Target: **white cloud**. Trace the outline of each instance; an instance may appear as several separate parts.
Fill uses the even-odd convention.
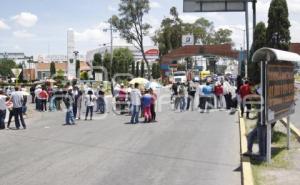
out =
[[[119,10],[117,8],[111,5],[109,5],[108,8],[109,11],[113,12],[117,12]]]
[[[151,1],[150,4],[150,8],[160,8],[161,6],[158,2],[154,1]]]
[[[300,23],[298,21],[292,20],[290,21],[291,25],[290,31],[291,37],[291,42],[300,42],[300,34],[299,36],[300,30]]]
[[[0,30],[7,30],[11,28],[2,20],[0,20]]]
[[[91,42],[94,44],[101,45],[99,44],[109,43],[110,41],[110,32],[105,32],[104,29],[109,28],[109,24],[104,22],[103,22],[98,25],[91,28],[88,28],[80,32],[81,31],[75,31],[75,38],[76,42]],[[118,34],[116,33],[114,33],[114,44],[119,45],[128,45],[125,40],[122,39],[118,37],[117,38]]]
[[[24,27],[30,27],[34,26],[37,22],[38,21],[38,17],[35,15],[29,12],[21,12],[20,14],[16,15],[11,18],[13,20],[18,24]]]
[[[13,34],[15,37],[24,39],[29,38],[31,38],[35,36],[34,34],[30,33],[25,30],[20,30],[18,31],[14,31]]]

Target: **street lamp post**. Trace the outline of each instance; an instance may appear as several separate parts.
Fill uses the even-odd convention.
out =
[[[110,78],[111,78],[110,80],[112,81],[112,71],[113,55],[113,32],[116,32],[117,30],[118,29],[114,29],[111,20],[110,22],[110,28],[103,29],[104,32],[110,31],[110,55],[111,53],[110,58]]]

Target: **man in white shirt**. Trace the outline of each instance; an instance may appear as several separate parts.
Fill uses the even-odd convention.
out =
[[[23,92],[20,91],[19,87],[15,87],[15,93],[14,91],[11,95],[11,100],[13,103],[13,110],[15,121],[16,129],[19,129],[20,125],[20,120],[22,125],[22,126],[25,130],[26,129],[26,125],[23,117],[23,113],[22,111],[24,98],[23,97]]]
[[[130,97],[132,109],[131,122],[133,124],[135,124],[139,122],[138,117],[139,117],[139,113],[141,104],[141,96],[142,98],[140,90],[138,89],[139,85],[140,84],[136,83],[134,85],[134,90],[133,88],[130,94]]]
[[[6,102],[7,96],[5,96],[3,91],[1,88],[0,93],[0,129],[5,129],[5,122],[4,122],[6,114]]]

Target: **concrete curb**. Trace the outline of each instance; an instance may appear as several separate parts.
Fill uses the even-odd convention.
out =
[[[300,142],[300,131],[295,125],[290,122],[290,127],[291,131],[296,137],[299,142]],[[285,117],[282,121],[281,119],[280,121],[285,127],[287,127],[287,121]]]
[[[247,152],[247,136],[245,122],[244,118],[240,118],[239,113],[238,111],[239,126],[240,138],[241,162],[241,168],[242,184],[245,185],[254,185],[253,175],[251,166],[250,157],[244,156],[242,155]]]

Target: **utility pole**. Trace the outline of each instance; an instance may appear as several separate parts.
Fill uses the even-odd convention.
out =
[[[118,29],[114,29],[111,21],[109,21],[110,25],[110,28],[103,29],[104,32],[110,31],[110,79],[112,82],[112,71],[113,55],[113,32],[116,32],[117,30]]]

